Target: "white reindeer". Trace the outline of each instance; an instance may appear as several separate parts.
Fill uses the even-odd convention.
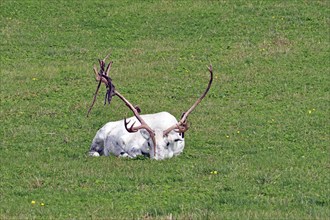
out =
[[[210,79],[207,87],[204,92],[191,107],[187,112],[186,111],[178,122],[174,116],[167,112],[161,112],[153,114],[139,115],[140,111],[139,108],[135,107],[123,96],[115,89],[110,77],[108,76],[112,62],[110,62],[105,70],[104,60],[99,60],[101,69],[98,73],[95,66],[94,69],[96,78],[99,82],[92,105],[89,110],[89,113],[95,101],[98,90],[102,81],[108,89],[106,97],[110,103],[112,96],[117,96],[131,109],[135,116],[130,118],[105,124],[96,134],[90,148],[90,155],[103,155],[107,156],[111,154],[118,156],[134,158],[139,155],[148,155],[152,159],[160,160],[173,157],[183,152],[184,146],[184,140],[183,136],[184,132],[188,130],[187,117],[202,100],[205,97],[211,86],[213,78],[212,65],[208,68],[210,75]]]
[[[183,151],[184,145],[184,141],[183,134],[172,131],[163,138],[156,139],[159,135],[156,135],[177,122],[174,116],[173,116],[167,112],[161,112],[155,114],[141,115],[142,118],[147,124],[152,125],[153,130],[155,131],[156,146],[156,150],[152,147],[153,143],[147,130],[141,129],[137,132],[130,133],[126,129],[125,124],[125,120],[122,120],[113,122],[109,122],[99,129],[94,138],[91,145],[90,150],[90,155],[99,155],[97,154],[108,156],[112,154],[113,155],[121,157],[128,157],[133,158],[139,155],[145,155],[158,160],[172,157],[178,155]],[[135,124],[142,126],[135,116],[128,119],[132,125]],[[163,123],[159,123],[159,119],[162,119]]]

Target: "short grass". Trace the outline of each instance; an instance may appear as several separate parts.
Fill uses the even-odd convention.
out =
[[[330,217],[329,166],[329,71],[330,4],[327,0],[302,1],[297,0],[173,1],[29,1],[1,0],[1,32],[1,126],[0,219],[262,219],[326,219]],[[170,160],[156,161],[141,158],[131,160],[108,157],[92,158],[85,156],[95,132],[106,122],[121,119],[132,114],[119,99],[115,98],[110,106],[103,106],[103,93],[99,98],[89,118],[85,117],[96,86],[93,76],[92,66],[110,51],[114,62],[111,76],[118,90],[134,103],[139,105],[144,113],[167,111],[178,117],[191,105],[205,87],[208,79],[207,66],[212,63],[215,74],[214,83],[209,94],[189,118],[191,128],[186,135],[186,147],[183,154]]]

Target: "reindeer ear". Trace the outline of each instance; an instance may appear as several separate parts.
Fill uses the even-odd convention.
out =
[[[150,135],[148,131],[144,129],[141,129],[140,132],[143,137],[147,140],[151,139],[150,138]]]

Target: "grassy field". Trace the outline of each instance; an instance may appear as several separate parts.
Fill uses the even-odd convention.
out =
[[[329,105],[330,59],[330,2],[326,0],[295,0],[171,1],[48,1],[0,0],[1,32],[1,114],[0,219],[237,219],[326,219],[330,217],[329,137],[330,123]],[[141,158],[133,160],[110,157],[91,158],[86,155],[95,132],[108,121],[118,120],[131,115],[129,110],[116,96],[110,105],[103,106],[104,87],[89,117],[86,114],[96,87],[92,69],[98,58],[102,58],[110,51],[114,62],[111,75],[116,88],[134,104],[138,104],[144,113],[167,111],[178,117],[189,108],[206,86],[208,79],[207,66],[212,63],[215,75],[214,83],[209,94],[189,117],[191,128],[186,134],[186,145],[184,153],[178,157],[163,161],[157,161]]]

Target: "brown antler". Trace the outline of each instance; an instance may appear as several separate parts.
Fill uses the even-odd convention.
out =
[[[212,66],[211,64],[208,68],[208,69],[210,73],[210,79],[207,87],[205,91],[204,92],[190,108],[187,112],[185,112],[180,121],[174,125],[163,131],[163,134],[164,136],[171,132],[173,130],[177,129],[177,133],[178,132],[182,133],[188,130],[187,119],[188,115],[191,113],[207,94],[211,86],[213,79],[213,73]]]
[[[92,108],[95,103],[98,93],[100,87],[102,82],[106,85],[107,89],[106,95],[105,98],[105,105],[108,100],[109,105],[113,96],[116,95],[115,92],[115,87],[112,83],[112,81],[109,75],[110,70],[113,63],[114,62],[110,61],[106,69],[105,68],[105,61],[109,56],[111,54],[108,54],[103,60],[99,60],[100,70],[101,71],[97,71],[97,69],[95,65],[93,68],[95,75],[96,80],[99,81],[98,85],[95,92],[92,103],[88,111],[87,116],[88,117],[90,112]]]
[[[109,57],[109,53],[103,60],[99,60],[100,70],[101,71],[97,71],[97,69],[94,65],[93,71],[94,70],[96,80],[99,82],[96,91],[94,95],[93,101],[88,111],[87,117],[88,116],[96,100],[96,99],[101,83],[104,83],[108,89],[106,95],[105,100],[105,104],[107,100],[109,104],[110,103],[112,96],[117,95],[133,112],[136,118],[137,118],[141,125],[139,126],[134,127],[135,122],[132,124],[130,128],[127,127],[129,123],[125,118],[124,122],[126,130],[129,132],[136,132],[141,129],[146,129],[150,135],[150,139],[151,138],[154,145],[154,151],[155,153],[156,145],[155,136],[154,132],[147,124],[142,118],[139,114],[141,110],[138,106],[133,107],[133,105],[122,95],[116,90],[109,75],[110,70],[113,62],[111,61],[110,61],[105,70],[105,60]]]

